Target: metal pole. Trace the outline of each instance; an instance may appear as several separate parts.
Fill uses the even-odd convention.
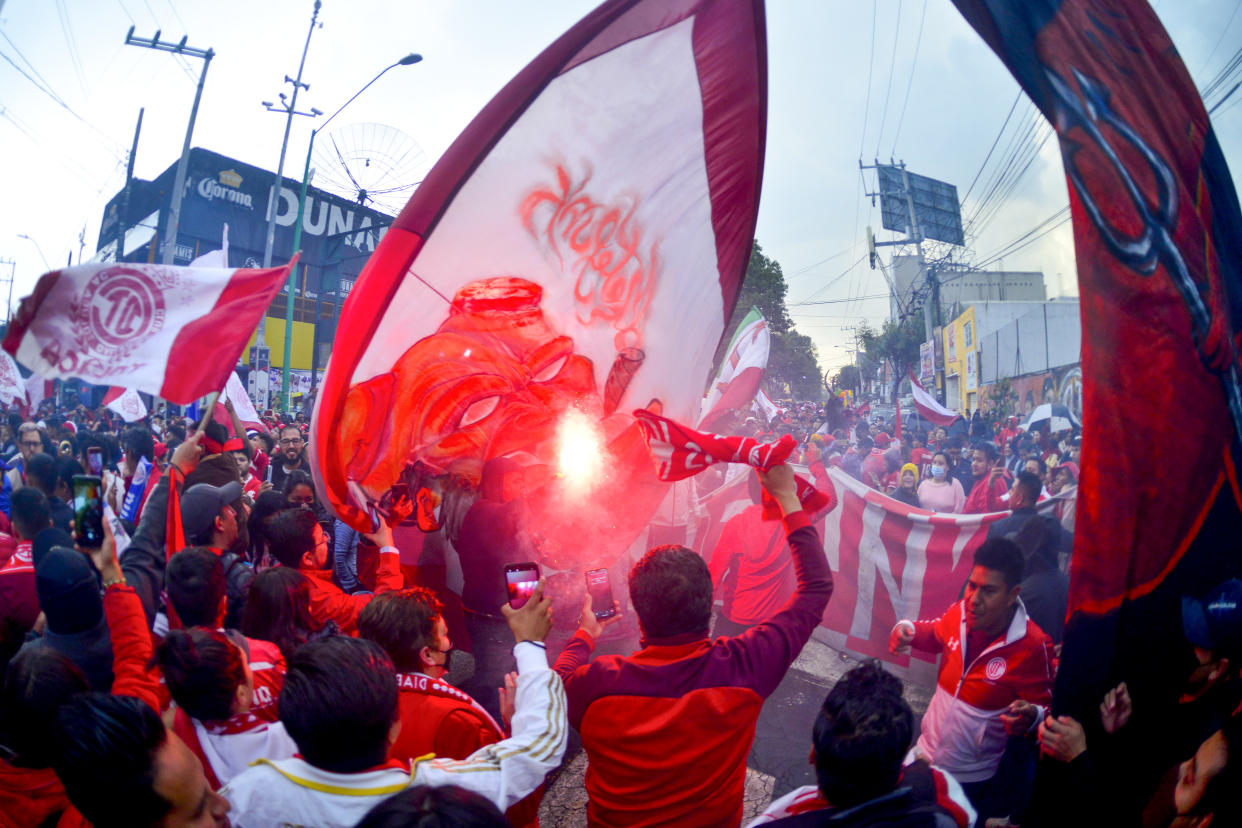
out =
[[[399,65],[411,65],[422,60],[421,54],[412,53],[382,70],[326,119],[319,128],[311,131],[301,184],[291,252],[296,253],[300,247],[314,141],[318,133],[346,107],[387,72]],[[292,328],[294,309],[293,293],[295,282],[295,273],[290,271],[286,302],[286,333],[284,344],[282,375],[282,399],[286,411],[290,403],[290,373]],[[274,209],[269,219],[268,249],[270,254],[275,214]],[[312,358],[312,389],[315,384],[315,364],[317,360]],[[318,357],[316,344],[312,336],[313,357]],[[319,325],[318,299],[317,299],[315,326]],[[284,150],[282,146],[281,164],[283,165]],[[286,142],[288,133],[288,124],[286,130]],[[292,103],[290,109],[292,118]]]
[[[269,212],[263,263],[263,268],[270,268],[274,244],[275,220],[283,177],[283,168],[293,116],[295,112],[298,93],[303,86],[302,76],[312,34],[315,28],[318,13],[321,7],[321,0],[315,0],[312,16],[299,66],[297,77],[292,81],[294,88],[291,101],[286,109],[287,117],[278,166],[269,202]],[[286,331],[287,337],[290,331]]]
[[[169,217],[165,235],[162,263],[169,266],[173,263],[182,201],[184,193],[184,187],[188,164],[188,159],[196,117],[200,102],[207,72],[214,53],[210,47],[203,57],[204,62],[198,83],[175,178]]]
[[[125,252],[124,247],[128,226],[129,204],[132,188],[133,172],[136,153],[145,108],[140,108],[132,146],[127,162],[126,183],[123,192],[118,223],[116,262],[122,262]]]

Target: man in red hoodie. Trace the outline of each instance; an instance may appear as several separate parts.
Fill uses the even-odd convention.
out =
[[[289,509],[277,513],[266,521],[265,531],[271,553],[281,565],[296,569],[306,576],[311,590],[310,613],[320,626],[333,620],[347,636],[356,634],[358,615],[374,596],[370,594],[348,594],[333,583],[328,558],[328,540],[313,512],[303,509]],[[376,577],[376,595],[404,587],[399,551],[393,544],[392,529],[381,520],[377,532],[362,536],[379,547]]]
[[[715,594],[723,599],[723,606],[714,631],[714,635],[739,635],[775,614],[788,600],[795,590],[795,576],[783,525],[778,521],[763,521],[760,486],[757,475],[752,474],[747,481],[752,504],[725,524],[709,562],[709,569]]]
[[[820,620],[833,586],[822,544],[798,498],[792,470],[783,464],[760,476],[767,490],[781,507],[797,578],[797,590],[781,610],[739,637],[708,639],[712,600],[711,575],[699,554],[683,546],[667,545],[650,550],[630,571],[629,590],[642,632],[643,648],[629,657],[603,656],[587,664],[595,639],[586,624],[572,638],[554,666],[565,682],[571,724],[577,726],[590,761],[585,784],[589,795],[588,822],[597,826],[686,825],[737,825],[741,820],[746,763],[763,700],[774,691]]]
[[[1012,479],[1003,466],[997,464],[998,452],[995,444],[988,442],[975,443],[973,454],[971,469],[975,484],[967,498],[963,513],[989,513],[1009,510],[1008,494]]]

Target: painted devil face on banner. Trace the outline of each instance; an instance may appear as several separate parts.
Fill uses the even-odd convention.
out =
[[[454,295],[448,317],[433,334],[417,342],[397,360],[391,372],[358,385],[349,392],[341,438],[349,476],[371,495],[382,493],[399,480],[408,464],[418,463],[434,474],[450,474],[478,483],[484,463],[495,457],[514,456],[526,465],[551,463],[559,417],[572,406],[597,419],[603,414],[591,361],[573,351],[573,340],[552,330],[540,310],[541,287],[516,277],[499,277],[468,283]]]

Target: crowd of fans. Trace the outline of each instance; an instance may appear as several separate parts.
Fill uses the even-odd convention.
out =
[[[552,651],[553,601],[542,582],[519,609],[504,600],[499,570],[482,572],[454,604],[433,566],[404,566],[398,539],[382,520],[367,533],[334,521],[319,501],[306,457],[307,425],[298,418],[249,429],[231,409],[202,426],[163,412],[132,426],[86,410],[41,412],[0,423],[0,670],[0,826],[483,826],[536,824],[548,775],[562,764],[572,725],[589,759],[586,819],[593,825],[740,825],[748,759],[760,712],[820,622],[834,587],[829,558],[798,498],[792,468],[784,465],[753,476],[753,507],[728,523],[715,550],[659,545],[634,562],[611,618],[597,619],[590,596],[570,613],[575,632]],[[1178,717],[1152,742],[1128,724],[1143,713],[1123,682],[1102,698],[1098,718],[1082,721],[1050,712],[1065,603],[1066,515],[1036,505],[1077,482],[1079,436],[1021,433],[1008,421],[962,437],[914,427],[898,436],[819,406],[806,406],[762,433],[796,433],[799,456],[820,482],[832,464],[911,506],[950,512],[1010,511],[976,551],[962,598],[936,619],[900,621],[889,644],[941,655],[936,693],[917,727],[900,680],[872,659],[849,671],[828,693],[798,754],[810,748],[816,783],[771,801],[753,824],[963,826],[974,824],[1237,824],[1242,722],[1242,583],[1232,581],[1184,606],[1185,653],[1195,659]],[[497,476],[442,532],[470,567],[486,569],[488,550],[521,548],[521,514]],[[101,545],[75,543],[74,479],[100,464],[106,516]],[[454,685],[451,658],[457,638],[471,639],[475,675]],[[608,627],[636,618],[640,650],[611,652]],[[762,491],[778,505],[784,520],[760,522]]]

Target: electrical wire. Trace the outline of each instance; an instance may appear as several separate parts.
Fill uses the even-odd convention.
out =
[[[78,49],[64,4],[64,0],[56,0],[56,8],[72,66],[84,96],[89,97]]]
[[[970,195],[979,179],[998,144],[1022,96],[1020,88],[1002,126],[993,142],[980,167],[965,194],[960,201],[964,204]]]
[[[860,139],[859,157],[861,163],[864,147],[869,114],[875,47],[876,28],[878,3],[872,3],[873,12],[871,46],[869,61],[868,78],[862,132]]]
[[[886,89],[885,102],[882,111],[882,118],[874,155],[878,157],[886,123],[891,94],[892,81],[895,74],[895,68],[901,21],[902,0],[898,0],[898,6],[895,25],[893,46],[890,64],[890,71]]]
[[[809,301],[814,297],[817,296],[854,270],[860,264],[867,258],[869,254],[864,254],[850,266],[803,299],[793,303],[788,303],[786,307],[795,307],[817,303]]]
[[[890,152],[890,156],[895,155],[898,141],[903,126],[913,83],[923,32],[928,2],[924,0],[909,77],[898,124]]]

